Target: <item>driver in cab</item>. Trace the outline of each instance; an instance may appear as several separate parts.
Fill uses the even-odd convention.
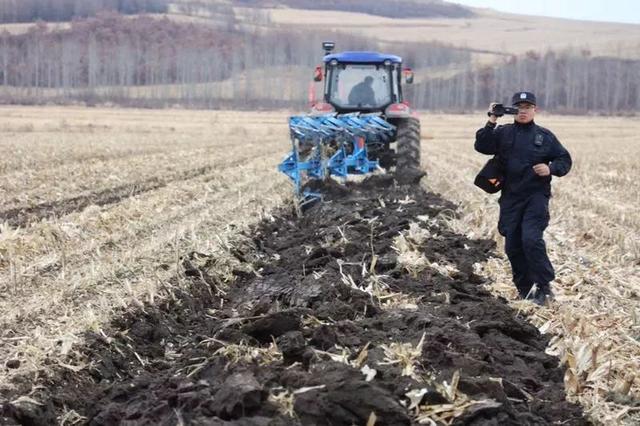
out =
[[[363,81],[355,85],[350,92],[348,99],[349,105],[371,105],[371,106],[375,105],[375,93],[372,87],[374,79],[370,76],[367,76]]]

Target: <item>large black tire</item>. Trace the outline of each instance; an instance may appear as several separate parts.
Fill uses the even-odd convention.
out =
[[[401,119],[397,122],[396,151],[396,178],[401,183],[409,183],[420,180],[424,173],[421,168],[420,127],[420,121],[416,118],[412,117]]]

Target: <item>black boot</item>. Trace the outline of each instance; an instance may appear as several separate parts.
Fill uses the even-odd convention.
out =
[[[524,300],[528,298],[526,297],[531,295],[528,294],[530,293],[532,288],[532,284],[531,283],[521,282],[514,282],[515,285],[518,291],[518,296],[519,294],[520,299]]]
[[[544,285],[540,285],[534,284],[536,288],[535,295],[534,293],[531,297],[532,302],[539,306],[544,306],[547,301],[553,300],[554,296],[549,284]]]

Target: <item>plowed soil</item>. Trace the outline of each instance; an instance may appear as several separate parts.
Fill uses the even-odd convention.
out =
[[[335,185],[325,188],[326,202],[309,208],[301,218],[286,210],[259,223],[248,236],[251,244],[229,248],[238,261],[233,285],[227,287],[216,273],[217,259],[195,252],[182,257],[182,273],[191,278],[191,289],[181,294],[172,294],[167,303],[126,312],[100,333],[86,333],[86,343],[70,366],[50,366],[44,376],[18,383],[24,394],[4,394],[0,420],[8,424],[51,424],[66,419],[94,425],[130,424],[169,425],[180,424],[225,425],[365,425],[375,417],[377,426],[418,424],[407,392],[424,389],[418,403],[423,407],[455,403],[440,384],[459,374],[458,394],[475,401],[451,422],[455,424],[587,424],[581,409],[565,400],[562,369],[557,358],[544,354],[548,340],[507,305],[483,289],[483,278],[475,274],[473,265],[492,255],[493,241],[473,240],[451,232],[439,218],[453,214],[456,206],[416,185],[398,186],[391,178],[377,177],[345,188]],[[399,263],[393,240],[413,222],[432,235],[417,246],[429,264],[421,271],[412,275]],[[392,343],[411,343],[414,347],[425,336],[411,375],[403,375],[402,364],[390,362],[388,350]],[[366,290],[376,276],[388,286],[388,294],[404,294],[414,302],[389,306]],[[374,378],[368,377],[360,371],[361,364],[377,371]],[[254,347],[246,358],[231,349]],[[436,265],[450,265],[448,274]],[[281,355],[271,350],[275,342]]]

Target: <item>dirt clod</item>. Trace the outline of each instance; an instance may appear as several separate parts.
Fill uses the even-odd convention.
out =
[[[278,348],[279,348],[283,355],[284,361],[287,364],[291,364],[295,362],[301,362],[306,348],[306,341],[302,333],[298,331],[292,331],[281,336],[277,341]]]
[[[19,359],[9,359],[11,360],[7,360],[5,364],[6,368],[12,369],[16,369],[20,367],[21,363]]]
[[[262,343],[267,343],[280,336],[288,332],[299,330],[300,326],[300,314],[298,310],[277,312],[255,320],[251,322],[243,328],[243,332],[255,338]]]
[[[226,379],[222,386],[215,394],[212,400],[209,404],[211,411],[220,417],[227,420],[231,419],[235,419],[251,413],[259,408],[264,398],[265,394],[262,387],[252,374],[248,373],[237,373],[230,376]],[[198,397],[197,401],[201,401]]]

